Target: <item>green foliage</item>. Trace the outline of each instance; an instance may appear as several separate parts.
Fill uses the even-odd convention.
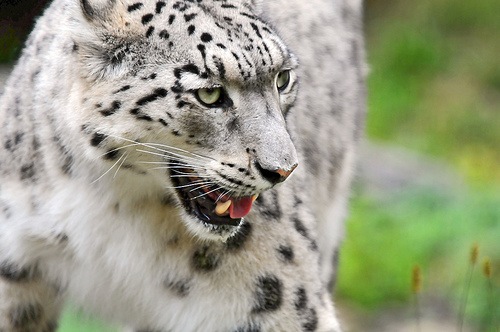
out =
[[[464,1],[460,2],[449,0],[423,0],[418,2],[402,1],[380,3],[374,7],[368,7],[367,36],[368,59],[371,67],[369,82],[369,112],[367,122],[367,134],[372,139],[389,141],[419,151],[444,158],[450,162],[476,186],[500,182],[500,115],[500,39],[498,33],[500,22],[498,15],[498,0]]]
[[[388,201],[381,202],[362,197],[355,199],[352,205],[352,213],[348,226],[348,234],[342,249],[339,271],[338,295],[365,308],[376,309],[396,302],[402,304],[410,302],[411,292],[411,268],[416,264],[421,265],[424,275],[424,292],[440,294],[453,300],[457,308],[465,281],[469,260],[468,252],[473,242],[478,241],[481,250],[491,258],[497,271],[500,266],[500,252],[497,247],[500,234],[500,195],[476,193],[461,197],[434,193],[424,190],[404,193]],[[487,322],[491,311],[484,310],[488,305],[487,286],[486,279],[481,275],[480,267],[476,267],[476,271],[470,291],[467,316],[477,322]],[[500,303],[495,303],[494,311],[500,318]],[[493,276],[493,284],[500,284],[500,275]]]
[[[112,329],[101,324],[96,321],[86,317],[72,310],[65,312],[61,320],[60,325],[58,331],[63,332],[116,332],[116,329]]]

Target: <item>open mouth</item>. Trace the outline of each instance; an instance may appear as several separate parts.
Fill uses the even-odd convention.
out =
[[[214,225],[227,225],[238,226],[243,218],[250,212],[253,203],[258,195],[238,197],[232,197],[223,189],[212,182],[206,181],[206,179],[200,178],[194,170],[187,168],[175,169],[171,171],[171,179],[185,209],[190,214],[196,217],[203,222]]]

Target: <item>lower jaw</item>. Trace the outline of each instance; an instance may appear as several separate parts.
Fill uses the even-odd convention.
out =
[[[218,226],[222,225],[237,226],[241,223],[242,219],[243,218],[234,219],[230,218],[227,216],[219,216],[215,214],[211,214],[209,215],[205,213],[203,213],[202,208],[201,208],[197,206],[191,209],[192,213],[191,214],[202,222],[205,223]],[[198,204],[196,203],[194,202],[194,204]]]

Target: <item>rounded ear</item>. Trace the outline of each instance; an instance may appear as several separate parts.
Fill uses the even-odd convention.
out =
[[[80,0],[81,7],[83,12],[85,16],[89,21],[93,21],[96,19],[104,19],[109,10],[113,8],[117,0]]]

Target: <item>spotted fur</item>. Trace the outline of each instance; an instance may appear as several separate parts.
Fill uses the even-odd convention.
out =
[[[337,258],[357,145],[362,130],[364,113],[364,72],[361,30],[361,3],[357,0],[265,1],[249,0],[54,0],[38,21],[0,98],[0,331],[55,331],[62,306],[67,299],[87,312],[135,331],[341,331],[331,302],[330,285]],[[211,192],[238,199],[261,194],[243,219],[200,214],[203,204],[214,204]],[[218,90],[221,95],[212,103],[202,99],[201,89]]]

